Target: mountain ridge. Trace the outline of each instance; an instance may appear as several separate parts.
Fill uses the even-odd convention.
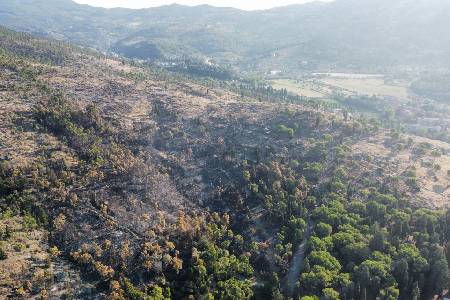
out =
[[[103,51],[112,51],[131,58],[148,59],[179,59],[185,57],[206,59],[244,71],[257,70],[260,74],[275,69],[290,71],[298,69],[305,70],[350,69],[382,69],[412,67],[434,67],[444,65],[449,66],[450,40],[445,33],[450,21],[450,3],[441,0],[425,1],[400,0],[394,1],[371,1],[339,0],[327,3],[315,2],[260,11],[245,11],[232,8],[219,8],[205,5],[192,7],[176,5],[136,10],[119,8],[110,9],[98,8],[67,1],[57,3],[33,0],[21,1],[16,0],[3,3],[0,9],[0,24],[15,29],[91,46]]]

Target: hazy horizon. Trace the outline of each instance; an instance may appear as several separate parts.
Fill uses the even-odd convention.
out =
[[[136,9],[163,6],[163,5],[178,4],[192,6],[206,4],[218,7],[232,7],[245,10],[261,10],[290,5],[295,4],[303,4],[309,2],[329,2],[333,0],[272,0],[250,1],[228,0],[176,0],[158,0],[154,1],[142,0],[73,0],[76,2],[82,4],[87,4],[92,6],[110,8],[120,7]]]

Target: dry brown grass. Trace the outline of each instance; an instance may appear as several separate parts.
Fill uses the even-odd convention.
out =
[[[22,288],[28,296],[25,297],[30,297],[27,282],[31,282],[43,279],[41,278],[33,278],[33,274],[48,274],[45,270],[45,266],[48,258],[47,249],[47,232],[40,230],[35,230],[29,231],[25,230],[22,217],[15,217],[2,220],[0,220],[0,227],[3,231],[7,225],[12,232],[12,236],[5,241],[0,242],[3,249],[5,249],[8,256],[6,260],[0,261],[0,299],[9,295],[14,295],[18,296],[17,290]]]
[[[424,155],[418,156],[413,153],[413,149],[421,143],[428,142],[434,150],[445,149],[450,150],[450,145],[444,142],[409,135],[404,138],[412,138],[414,146],[399,151],[390,147],[385,146],[384,142],[389,138],[383,134],[369,140],[363,140],[353,146],[353,155],[364,154],[368,154],[372,159],[372,163],[365,163],[365,168],[373,171],[379,168],[383,168],[383,176],[400,177],[408,170],[415,170],[420,191],[411,193],[409,190],[408,193],[412,202],[429,207],[436,208],[450,207],[450,178],[447,174],[447,170],[450,170],[450,155],[443,155],[436,157],[431,154],[432,150],[428,150]],[[435,168],[436,165],[440,166],[440,170]]]
[[[372,95],[379,96],[390,96],[395,97],[399,99],[403,99],[408,98],[408,91],[406,86],[392,85],[385,83],[384,79],[380,78],[338,78],[329,77],[321,79],[319,81],[328,86],[335,87],[346,90],[350,93],[354,93],[372,96]]]

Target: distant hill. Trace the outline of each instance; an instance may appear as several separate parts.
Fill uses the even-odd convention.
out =
[[[189,7],[174,5],[140,10],[95,8],[85,5],[80,5],[68,0],[0,0],[0,24],[19,30],[69,41],[141,59],[152,59],[189,57],[208,58],[223,64],[253,71],[317,69],[359,69],[370,70],[394,67],[450,66],[450,37],[445,30],[450,27],[450,2],[442,0],[339,0],[329,3],[312,3],[252,12],[242,11],[237,9],[206,6]]]
[[[412,91],[421,96],[445,102],[450,103],[450,74],[446,73],[442,74],[426,74],[416,81],[412,83],[411,87]]]

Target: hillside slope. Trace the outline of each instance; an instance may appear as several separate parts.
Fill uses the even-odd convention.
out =
[[[359,156],[359,148],[367,139],[387,135],[377,143],[395,152],[400,146],[406,153],[420,147],[423,155],[439,150],[436,145],[423,145],[390,136],[374,122],[346,119],[341,113],[331,112],[314,103],[289,104],[281,99],[258,100],[237,94],[208,81],[193,80],[157,69],[130,63],[56,41],[37,38],[1,28],[0,37],[0,259],[11,265],[19,261],[23,268],[15,266],[1,278],[0,296],[17,298],[78,296],[73,291],[81,291],[83,299],[253,299],[280,299],[285,295],[354,298],[391,296],[409,300],[415,295],[427,300],[448,286],[449,212],[424,208],[410,173],[398,178],[382,173],[385,161],[381,158],[372,160]],[[302,244],[302,265],[291,263],[294,253]],[[397,267],[405,262],[411,280],[406,281]],[[288,274],[298,274],[301,267],[300,277],[285,279]]]

